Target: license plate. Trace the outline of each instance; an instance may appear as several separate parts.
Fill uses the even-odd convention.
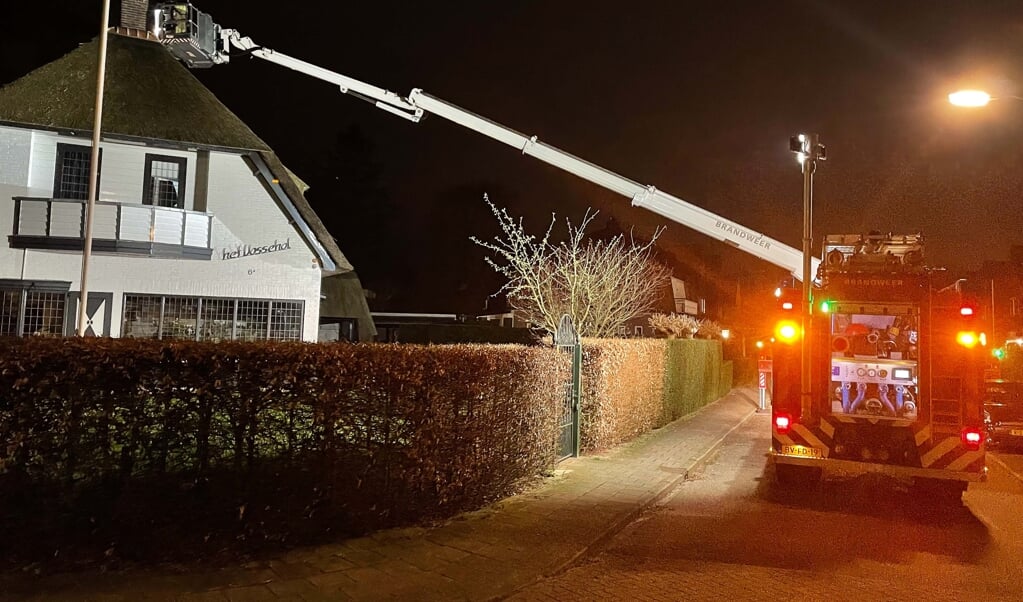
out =
[[[1023,429],[1013,429],[1009,431],[1012,436],[1018,436],[1023,437]]]
[[[782,445],[782,454],[785,455],[812,458],[822,458],[821,450],[815,448],[798,445]]]

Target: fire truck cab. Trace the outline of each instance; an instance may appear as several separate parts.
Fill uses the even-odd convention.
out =
[[[783,483],[818,476],[822,469],[847,474],[874,472],[941,483],[949,490],[961,493],[968,482],[985,478],[983,406],[986,335],[981,329],[977,303],[961,290],[961,281],[941,288],[942,271],[925,267],[922,235],[871,234],[825,236],[819,282],[805,329],[798,291],[783,288],[773,350],[772,455],[778,480]],[[803,390],[801,354],[805,348],[810,356],[809,392]]]

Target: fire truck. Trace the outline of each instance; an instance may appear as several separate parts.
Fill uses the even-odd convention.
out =
[[[987,363],[986,340],[976,299],[963,291],[960,281],[944,287],[945,273],[925,266],[922,235],[864,234],[825,236],[813,310],[805,326],[799,311],[802,291],[780,288],[778,321],[775,329],[773,351],[772,454],[779,482],[797,483],[818,477],[822,469],[847,474],[880,473],[922,481],[954,493],[962,493],[968,482],[985,479],[985,436],[983,416],[984,372]],[[801,352],[808,348],[810,387],[806,391]]]
[[[819,274],[821,306],[805,330],[812,360],[813,388],[808,394],[801,387],[801,352],[804,329],[797,311],[780,322],[774,348],[773,453],[779,477],[808,473],[829,465],[859,471],[870,470],[943,480],[957,485],[984,477],[984,456],[980,398],[982,381],[972,377],[982,364],[984,337],[976,327],[976,306],[958,305],[959,296],[935,289],[931,271],[924,267],[922,239],[918,236],[851,236],[827,236],[822,260],[810,257],[809,274]],[[403,96],[259,45],[235,29],[223,28],[189,2],[156,3],[150,13],[152,34],[189,68],[204,68],[229,63],[232,51],[258,58],[330,83],[343,92],[414,123],[431,114],[508,145],[527,155],[622,195],[641,207],[786,269],[798,280],[805,271],[803,252],[653,187],[641,184],[417,89]]]

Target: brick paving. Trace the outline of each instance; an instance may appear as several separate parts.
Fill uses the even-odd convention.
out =
[[[296,549],[274,559],[214,570],[182,573],[147,571],[107,574],[58,575],[15,584],[0,594],[0,600],[94,600],[101,601],[169,600],[197,602],[304,600],[487,600],[506,597],[549,576],[560,573],[629,524],[642,510],[665,495],[736,427],[756,412],[756,389],[739,388],[701,410],[605,454],[569,459],[558,465],[556,476],[534,489],[431,528],[394,529],[329,545]]]

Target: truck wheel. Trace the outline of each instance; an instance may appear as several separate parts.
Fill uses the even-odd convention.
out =
[[[816,483],[821,479],[822,473],[820,468],[775,463],[775,475],[777,483],[783,486],[810,486]]]

